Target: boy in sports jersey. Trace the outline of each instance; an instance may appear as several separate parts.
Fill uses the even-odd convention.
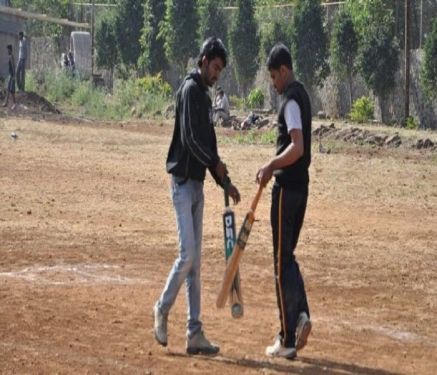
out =
[[[273,47],[267,60],[267,68],[269,69],[272,83],[278,93],[283,96],[283,102],[278,113],[278,128],[276,156],[267,163],[257,172],[256,179],[257,183],[265,186],[274,174],[275,182],[272,190],[271,221],[273,241],[274,267],[277,301],[280,319],[280,330],[273,345],[266,348],[266,355],[275,357],[294,358],[299,350],[305,346],[311,329],[310,315],[303,280],[294,253],[304,218],[307,203],[309,178],[308,169],[311,158],[311,107],[309,97],[303,85],[295,80],[290,52],[283,44],[279,43]]]

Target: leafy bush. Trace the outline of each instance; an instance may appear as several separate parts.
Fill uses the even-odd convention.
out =
[[[234,106],[238,109],[240,110],[245,109],[246,105],[245,99],[234,95],[232,95],[229,97],[230,103],[230,105]]]
[[[247,104],[249,108],[262,108],[264,104],[264,95],[261,89],[260,88],[256,88],[250,92],[248,97],[247,100]]]
[[[36,92],[38,88],[38,83],[35,75],[33,71],[31,70],[30,70],[26,72],[26,91],[31,92]]]
[[[372,100],[368,97],[363,96],[355,101],[353,104],[352,109],[350,113],[350,117],[352,120],[360,123],[365,122],[372,118],[373,118],[374,106]]]
[[[44,85],[47,91],[46,95],[48,100],[52,102],[61,102],[70,99],[75,90],[75,86],[79,81],[73,78],[64,71],[58,71],[54,73],[47,71],[44,75]]]
[[[95,87],[90,81],[83,81],[60,71],[55,73],[46,71],[39,74],[31,74],[31,81],[32,90],[48,98],[48,100],[56,102],[66,109],[94,118],[111,119],[116,120],[128,118],[132,116],[139,117],[146,115],[159,115],[169,103],[172,97],[172,90],[169,84],[164,81],[160,75],[148,76],[138,79],[119,80],[115,83],[112,95],[108,95],[103,89]]]
[[[172,89],[170,85],[162,79],[161,73],[154,76],[147,75],[137,80],[137,84],[139,89],[150,94],[157,95],[164,97],[170,97],[172,93]]]
[[[412,130],[414,130],[418,129],[419,125],[413,117],[409,116],[407,118],[405,122],[405,128]]]

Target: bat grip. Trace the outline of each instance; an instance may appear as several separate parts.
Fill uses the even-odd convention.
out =
[[[252,202],[251,206],[251,210],[254,214],[255,211],[261,196],[263,188],[262,184],[258,185],[258,190]]]

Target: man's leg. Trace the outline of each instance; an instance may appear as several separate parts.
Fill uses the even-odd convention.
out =
[[[22,59],[20,59],[17,66],[16,76],[18,89],[21,91],[24,91],[24,60]]]
[[[187,336],[191,337],[196,333],[200,331],[202,326],[200,319],[199,321],[201,306],[201,281],[200,277],[201,267],[201,251],[203,227],[203,211],[204,205],[203,184],[200,182],[193,182],[194,186],[193,193],[194,194],[192,210],[193,218],[193,228],[195,245],[195,249],[193,263],[191,269],[188,274],[186,280],[186,294],[188,310],[187,313],[188,318],[187,327]]]
[[[175,209],[179,239],[179,256],[175,261],[173,267],[168,276],[166,284],[162,293],[158,301],[157,305],[163,314],[167,314],[171,308],[183,283],[191,269],[196,256],[196,245],[194,229],[193,214],[193,204],[192,197],[193,181],[189,180],[182,185],[178,185],[173,178],[172,183],[172,196]]]
[[[25,83],[26,67],[26,60],[22,60],[22,80],[21,78],[22,85],[22,89],[20,90],[25,91]]]

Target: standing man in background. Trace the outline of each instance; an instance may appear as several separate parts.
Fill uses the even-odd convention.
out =
[[[168,316],[183,283],[186,284],[187,313],[186,350],[188,354],[215,354],[219,352],[219,346],[213,344],[205,337],[200,319],[201,303],[201,281],[200,277],[204,198],[203,185],[207,168],[218,185],[228,187],[229,194],[237,204],[240,200],[240,194],[229,178],[226,166],[218,155],[216,135],[213,124],[212,104],[207,89],[216,83],[227,61],[227,51],[219,38],[211,37],[203,43],[197,62],[198,67],[185,77],[176,95],[176,111],[174,131],[167,158],[166,168],[171,177],[171,194],[176,217],[179,240],[179,255],[173,265],[164,288],[153,309],[155,338],[160,345],[167,346],[167,326]]]
[[[17,84],[19,90],[21,91],[25,91],[25,69],[27,57],[27,40],[24,36],[24,34],[21,30],[19,33],[19,53],[17,66],[16,70]]]

